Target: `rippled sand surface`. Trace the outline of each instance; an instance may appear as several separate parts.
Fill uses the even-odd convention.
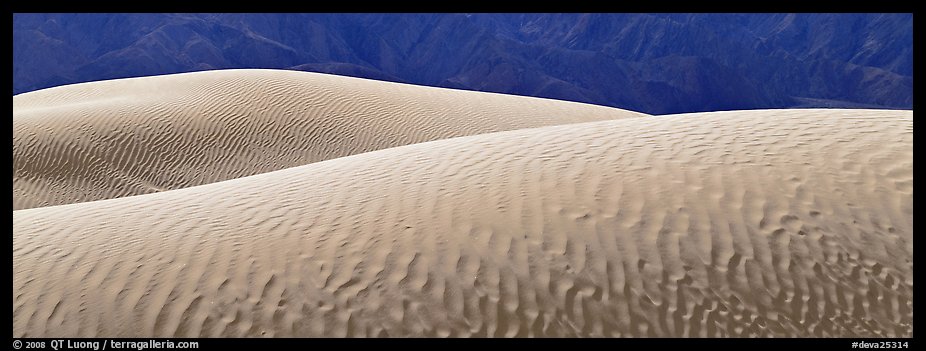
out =
[[[144,84],[148,78],[120,81],[125,87],[98,85],[68,86],[47,97],[14,96],[14,207],[62,204],[13,211],[13,337],[136,336],[182,337],[531,336],[701,337],[727,336],[822,337],[834,336],[913,337],[913,111],[853,110],[756,110],[639,117],[632,112],[580,104],[366,81],[314,74],[243,71],[240,80],[197,74],[156,77],[151,80],[191,78],[151,106],[105,98]],[[253,85],[253,92],[210,105],[215,96],[235,96],[229,84]]]

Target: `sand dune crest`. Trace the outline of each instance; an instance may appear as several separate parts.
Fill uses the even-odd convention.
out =
[[[200,186],[140,196],[13,211],[13,337],[118,336],[711,336],[912,336],[913,292],[913,124],[911,111],[839,110],[776,110],[709,113],[602,121],[484,134],[391,148]]]
[[[13,207],[17,209],[91,201],[171,190],[273,171],[353,154],[438,139],[507,130],[640,116],[644,114],[617,109],[563,101],[419,86],[304,72],[269,70],[223,70],[104,81],[70,85],[13,96]]]

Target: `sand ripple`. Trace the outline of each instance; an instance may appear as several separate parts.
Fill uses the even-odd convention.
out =
[[[13,96],[13,210],[138,195],[222,181],[364,152],[432,140],[499,131],[645,115],[613,108],[553,100],[418,86],[304,72],[269,70],[223,70],[75,84]]]
[[[118,336],[704,336],[912,336],[913,294],[913,120],[911,111],[841,110],[771,110],[710,113],[610,120],[476,135],[379,150],[201,186],[125,198],[13,211],[13,337]],[[261,152],[224,154],[223,128],[242,128],[259,135],[271,125],[235,123],[234,103],[219,120],[201,119],[181,126],[201,128],[207,141],[168,137],[187,134],[153,130],[144,136],[120,131],[96,142],[139,146],[122,150],[125,155],[95,162],[64,140],[57,147],[72,162],[131,166],[138,157],[154,167],[135,172],[174,186],[188,181],[183,167],[152,161],[176,154],[171,149],[197,142],[217,147],[195,150],[230,165],[236,156],[244,166],[261,160]],[[339,139],[312,143],[322,145],[384,137],[390,133],[348,134],[306,132],[306,125],[273,130],[280,138],[301,146],[300,134]],[[23,155],[40,160],[43,151],[16,147],[13,155]],[[271,98],[265,108],[300,109],[300,105],[281,106]],[[179,113],[176,106],[164,105],[165,113]],[[46,159],[48,169],[65,166]],[[271,83],[264,90],[276,97]]]

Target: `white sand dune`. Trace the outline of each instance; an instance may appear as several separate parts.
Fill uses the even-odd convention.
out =
[[[206,185],[145,195],[13,211],[13,337],[134,336],[680,336],[912,336],[913,256],[913,120],[911,111],[847,110],[771,110],[708,113],[601,121],[476,135],[391,148]]]
[[[516,129],[640,116],[644,114],[599,106],[562,101],[419,86],[304,72],[269,70],[223,70],[75,84],[13,96],[13,210],[136,195],[199,185],[267,172],[358,153],[438,139]]]

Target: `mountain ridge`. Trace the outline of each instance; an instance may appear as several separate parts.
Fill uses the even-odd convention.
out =
[[[268,68],[302,70],[434,86],[542,97],[598,104],[656,114],[761,108],[870,106],[897,109],[912,109],[912,14],[379,14],[14,14],[14,94],[65,84],[108,79],[230,68]]]

